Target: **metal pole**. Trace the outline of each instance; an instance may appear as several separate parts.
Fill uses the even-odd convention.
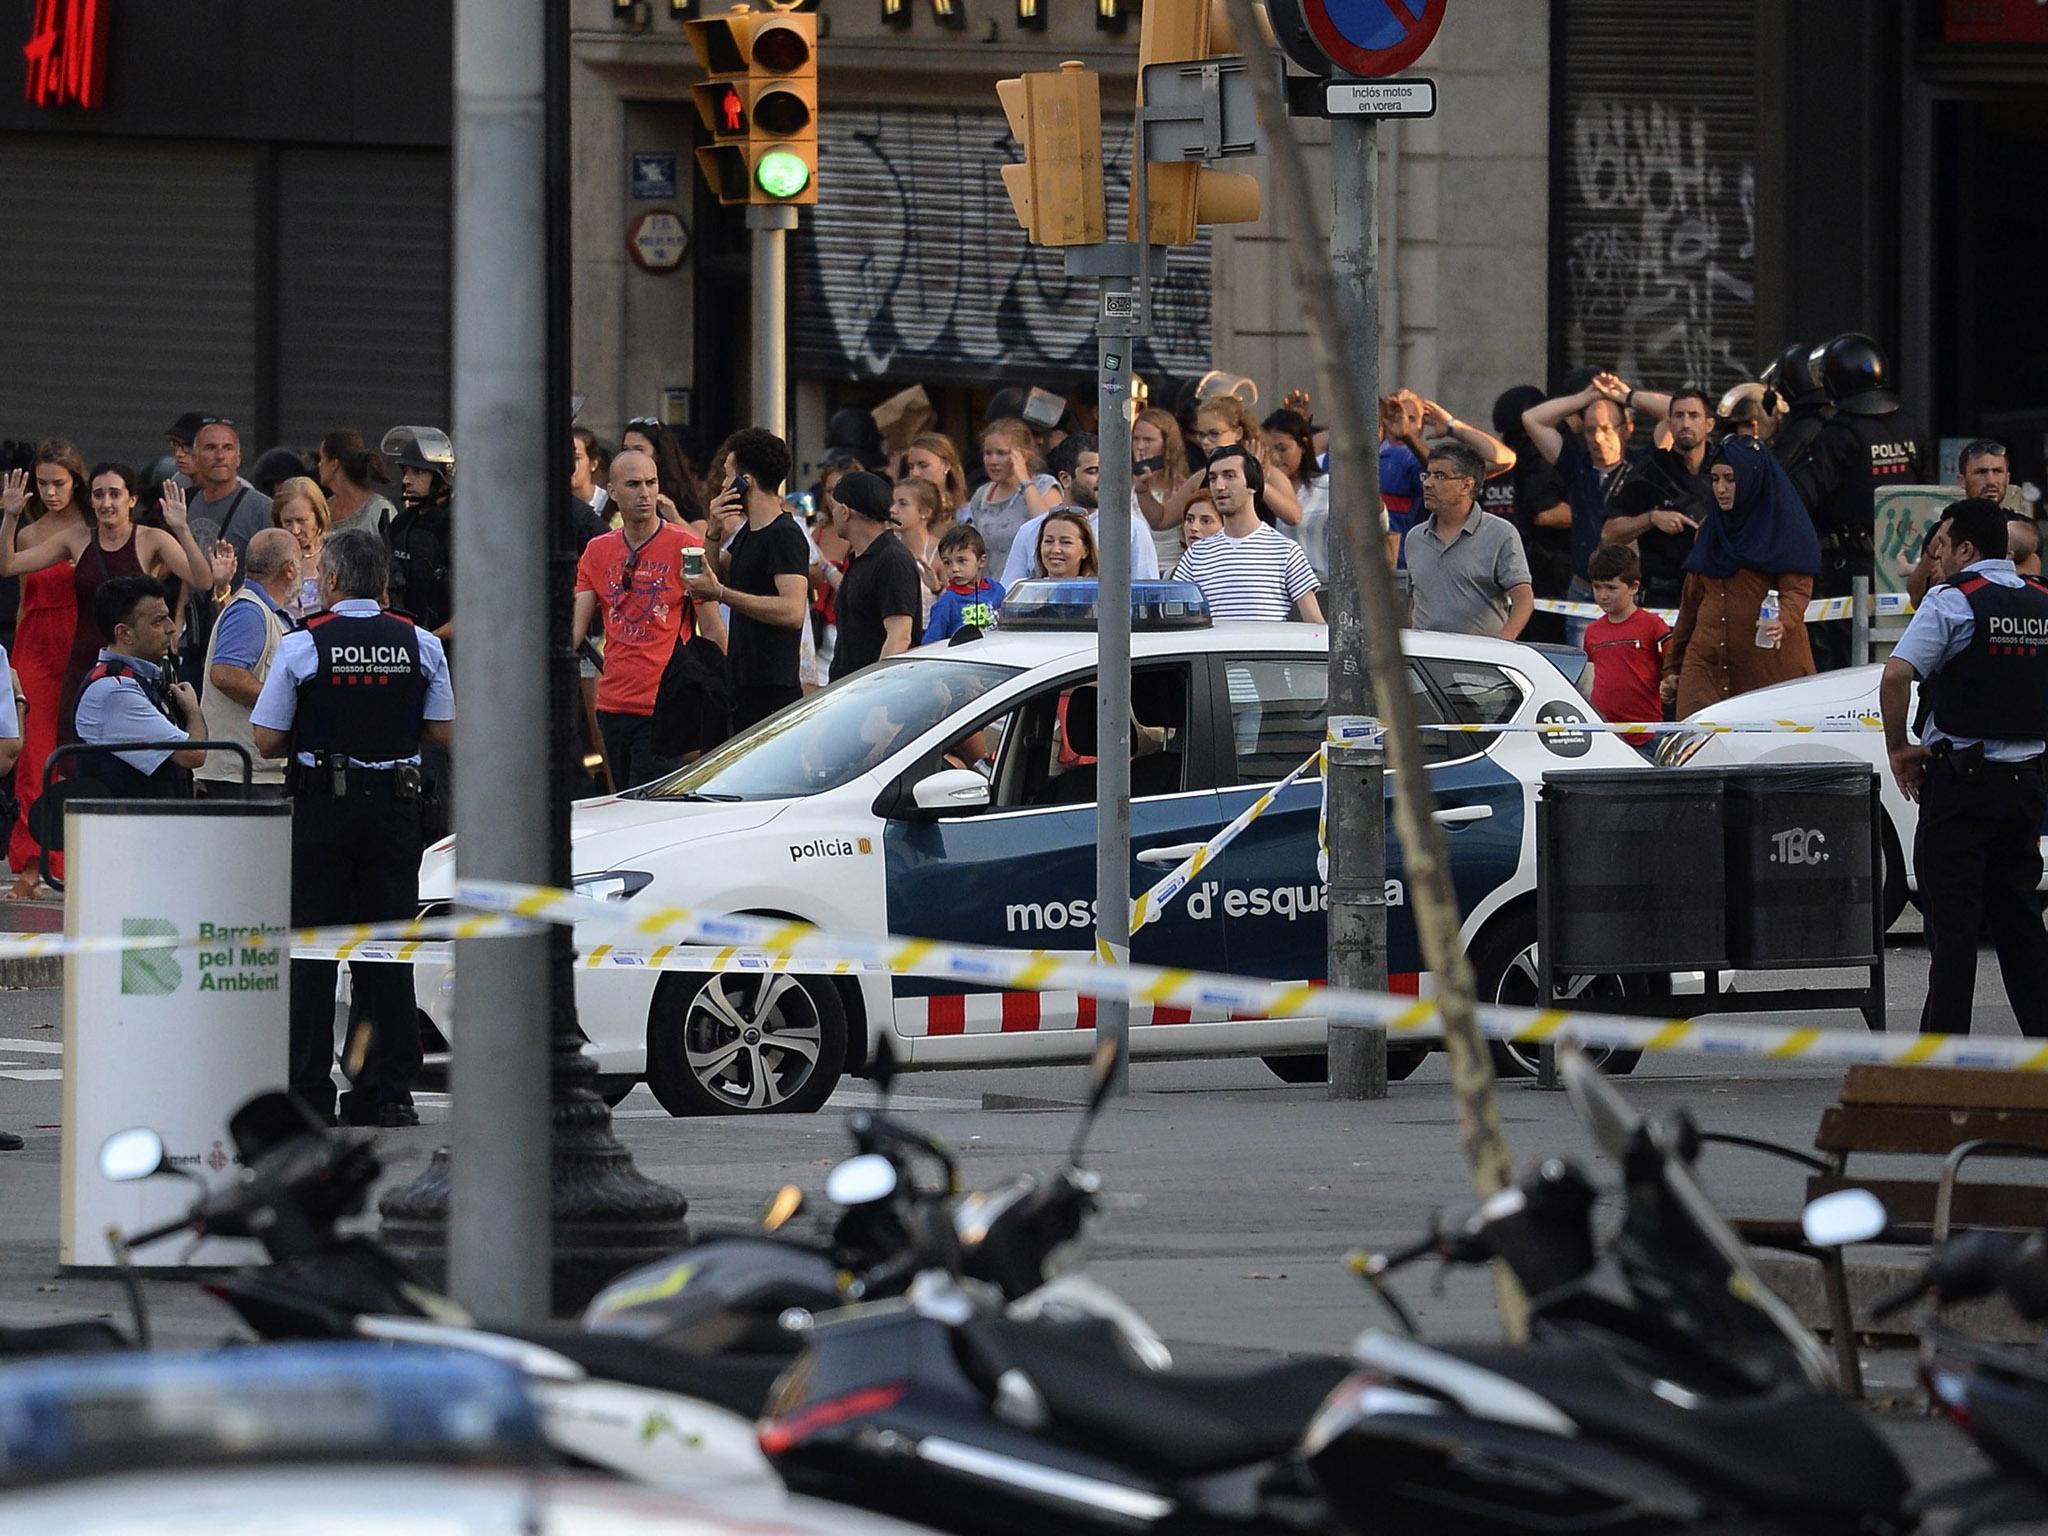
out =
[[[457,0],[455,13],[454,422],[464,509],[453,530],[458,586],[467,593],[496,593],[489,654],[461,672],[455,760],[458,877],[544,883],[548,876],[548,784],[542,753],[498,751],[492,743],[527,738],[548,707],[546,594],[549,502],[547,487],[544,4]],[[548,1070],[547,943],[537,938],[457,945],[455,1029],[465,1049],[454,1067],[449,1284],[455,1297],[477,1316],[528,1323],[548,1317],[550,1250],[547,1120]]]
[[[1851,665],[1863,666],[1870,661],[1872,608],[1871,597],[1872,579],[1864,574],[1852,577],[1851,651]]]
[[[798,226],[797,208],[789,205],[748,206],[746,222],[751,233],[753,352],[753,422],[787,441],[787,232]]]
[[[1382,991],[1386,983],[1384,887],[1385,811],[1380,773],[1371,775],[1371,805],[1358,803],[1368,786],[1360,772],[1337,773],[1335,748],[1327,771],[1332,845],[1327,973],[1331,985]],[[1330,125],[1334,203],[1330,248],[1351,378],[1359,399],[1370,404],[1379,398],[1379,326],[1377,264],[1377,122],[1372,117],[1333,119]],[[1352,552],[1375,553],[1380,541],[1377,452],[1361,456],[1332,455],[1330,505],[1338,536],[1329,540],[1330,590],[1325,594],[1330,632],[1329,711],[1332,717],[1374,714],[1361,576]],[[1387,1047],[1384,1026],[1342,1025],[1329,1031],[1329,1085],[1334,1099],[1381,1099],[1387,1096]],[[1339,882],[1338,870],[1365,871],[1371,845],[1379,847],[1381,885],[1368,894],[1364,878]],[[1378,899],[1369,911],[1363,904],[1369,894]]]
[[[1098,328],[1100,477],[1098,503],[1097,882],[1098,946],[1119,962],[1129,961],[1130,847],[1131,552],[1129,518],[1132,478],[1130,401],[1131,337],[1112,333],[1132,329],[1130,322],[1112,320],[1132,293],[1132,281],[1124,276],[1101,279]],[[1103,999],[1098,1004],[1097,1029],[1117,1041],[1112,1093],[1128,1093],[1130,1009],[1127,1001]],[[1137,248],[1140,271],[1147,264],[1146,250]],[[1142,140],[1135,150],[1142,164]]]
[[[1361,583],[1376,713],[1387,725],[1388,765],[1396,775],[1395,811],[1404,871],[1424,964],[1435,981],[1466,1156],[1476,1190],[1486,1197],[1512,1182],[1513,1172],[1494,1087],[1490,1053],[1478,1028],[1472,968],[1465,953],[1443,829],[1436,825],[1413,701],[1404,684],[1400,610],[1393,580],[1368,530],[1354,516],[1340,525]],[[1370,485],[1366,460],[1376,452],[1376,402],[1361,394],[1341,355],[1374,351],[1347,329],[1345,286],[1313,243],[1320,226],[1306,156],[1288,118],[1278,70],[1249,70],[1268,135],[1273,180],[1281,193],[1277,227],[1288,231],[1318,389],[1333,403],[1333,454],[1345,465],[1341,485]],[[1526,1304],[1509,1271],[1496,1265],[1496,1285],[1504,1332],[1512,1342],[1527,1336]],[[1260,36],[1254,0],[1225,0],[1239,38]]]
[[[1331,744],[1325,769],[1331,810],[1328,928],[1331,957],[1344,955],[1344,985],[1385,992],[1388,980],[1385,895],[1386,863],[1384,792],[1384,746],[1380,743]],[[1331,1099],[1358,1100],[1386,1098],[1388,1081],[1385,1031],[1333,1026],[1329,1031],[1328,1092]]]

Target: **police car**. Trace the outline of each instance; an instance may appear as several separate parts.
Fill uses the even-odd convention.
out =
[[[605,899],[797,918],[823,927],[1019,948],[1091,948],[1095,849],[1093,582],[1020,584],[993,631],[968,643],[913,650],[817,691],[664,781],[574,808],[576,886]],[[977,991],[936,979],[578,970],[579,1020],[614,1097],[643,1077],[666,1109],[679,1114],[817,1109],[843,1074],[863,1072],[885,1035],[899,1064],[915,1069],[1083,1060],[1090,1049],[1093,1003],[1074,994]],[[1325,732],[1328,630],[1295,623],[1212,623],[1193,586],[1142,582],[1133,597],[1132,890],[1144,891],[1315,751]],[[1534,796],[1544,771],[1561,767],[1653,769],[1610,733],[1426,734],[1429,769],[1483,997],[1524,1003],[1535,1000]],[[1324,975],[1326,894],[1316,872],[1320,783],[1305,775],[1132,944],[1136,962],[1291,980]],[[1405,681],[1424,721],[1479,725],[1596,719],[1557,662],[1538,648],[1495,640],[1410,632]],[[1258,1055],[1291,1082],[1321,1077],[1325,1027],[1320,1018],[1244,1019],[1143,1005],[1133,1007],[1133,1054],[1146,1057]],[[1417,991],[1419,960],[1397,845],[1389,835],[1390,968],[1395,990]],[[418,967],[421,1006],[445,1035],[452,996],[446,969]],[[426,859],[421,892],[430,903],[453,892],[453,851],[442,843]],[[1644,983],[1595,977],[1579,984],[1613,996]],[[1503,1070],[1533,1070],[1529,1055],[1503,1048]],[[1397,1051],[1396,1075],[1414,1070],[1422,1049]]]
[[[1912,864],[1918,804],[1905,798],[1892,775],[1881,726],[1878,691],[1882,665],[1868,665],[1822,673],[1742,694],[1694,712],[1685,723],[1696,725],[1766,724],[1779,721],[1836,728],[1810,734],[1761,731],[1716,734],[1705,731],[1674,733],[1660,743],[1657,762],[1666,767],[1718,768],[1748,764],[1812,761],[1852,761],[1869,765],[1878,776],[1883,814],[1884,918],[1887,928],[1897,920],[1918,887]],[[1918,741],[1911,727],[1918,710],[1917,684],[1908,700],[1908,739]],[[2043,853],[2048,856],[2048,836],[2042,837]]]

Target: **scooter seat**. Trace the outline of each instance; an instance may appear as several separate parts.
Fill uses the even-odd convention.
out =
[[[794,1356],[732,1355],[702,1356],[686,1354],[625,1335],[591,1333],[565,1326],[532,1328],[496,1328],[492,1331],[545,1347],[583,1367],[591,1376],[624,1384],[691,1397],[722,1407],[750,1419],[758,1417],[776,1380],[789,1365]]]
[[[106,1321],[93,1318],[69,1318],[29,1323],[0,1323],[0,1358],[16,1359],[43,1355],[94,1353],[129,1349],[134,1346],[119,1330]]]
[[[1891,1449],[1853,1406],[1840,1399],[1796,1387],[1740,1396],[1688,1392],[1680,1383],[1662,1384],[1593,1343],[1558,1340],[1525,1346],[1485,1345],[1445,1347],[1440,1351],[1528,1387],[1593,1435],[1633,1448],[1676,1470],[1775,1511],[1842,1517],[1895,1516],[1910,1484]]]
[[[985,1331],[996,1355],[1024,1373],[1043,1399],[1055,1429],[1084,1448],[1131,1458],[1136,1465],[1172,1476],[1196,1475],[1271,1460],[1295,1449],[1322,1400],[1354,1369],[1341,1359],[1325,1358],[1286,1361],[1240,1373],[1218,1374],[1152,1370],[1128,1358],[1111,1326],[1057,1326],[1005,1319],[978,1319],[968,1328]]]

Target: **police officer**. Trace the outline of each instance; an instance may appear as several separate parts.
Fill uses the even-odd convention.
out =
[[[143,575],[123,575],[102,582],[94,596],[94,619],[105,645],[81,689],[75,711],[75,729],[82,744],[149,743],[142,748],[84,753],[79,777],[95,780],[114,798],[190,798],[193,770],[205,764],[208,751],[180,744],[206,738],[207,726],[194,688],[174,678],[167,664],[177,634],[162,583]]]
[[[280,641],[250,721],[258,750],[268,757],[285,757],[293,800],[292,921],[298,926],[408,919],[415,915],[423,797],[421,746],[452,743],[453,693],[444,647],[423,625],[380,606],[390,564],[384,542],[370,528],[347,527],[329,536],[321,552],[319,582],[325,611]],[[341,1097],[340,1114],[350,1125],[417,1125],[409,1084],[422,1061],[411,967],[375,964],[353,968],[353,989],[368,1039],[351,1091]],[[291,1086],[315,1111],[331,1117],[337,1107],[332,1083],[335,961],[293,961],[290,1017]]]
[[[390,603],[444,642],[453,637],[452,493],[455,462],[453,447],[446,434],[435,427],[393,427],[382,440],[382,454],[401,468],[402,508],[389,523],[387,536],[391,554]]]
[[[2048,1036],[2048,940],[2036,891],[2043,867],[2037,840],[2048,801],[2043,755],[2048,749],[2048,584],[2016,573],[2006,553],[2006,517],[1994,501],[1966,498],[1941,514],[1943,584],[1932,589],[1884,666],[1879,698],[1892,770],[1902,792],[1920,805],[1914,857],[1930,959],[1929,987],[1920,1025],[1923,1032],[1969,1032],[1980,928],[1988,923],[2009,1000],[2025,1035]],[[1910,686],[1919,681],[1918,746],[1905,738],[1905,715]]]
[[[1815,594],[1834,597],[1851,594],[1854,577],[1873,575],[1876,491],[1883,485],[1915,483],[1922,454],[1918,437],[1889,387],[1889,365],[1880,347],[1868,336],[1849,332],[1814,350],[1809,359],[1835,408],[1801,458],[1786,467],[1814,520],[1822,548],[1822,567]],[[1824,671],[1848,665],[1852,624],[1840,621],[1815,626],[1810,635],[1817,667]]]
[[[1769,439],[1773,453],[1788,471],[1804,457],[1832,412],[1825,385],[1812,367],[1812,345],[1805,342],[1792,342],[1765,371],[1762,381],[1787,409]]]

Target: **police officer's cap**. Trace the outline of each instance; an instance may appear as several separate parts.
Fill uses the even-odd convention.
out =
[[[1839,409],[1857,415],[1882,415],[1897,411],[1899,402],[1889,387],[1889,363],[1875,339],[1860,333],[1846,333],[1814,349],[1809,355],[1810,365],[1826,387],[1827,394]]]
[[[437,473],[445,479],[452,476],[455,466],[454,448],[447,434],[439,428],[421,426],[398,426],[390,429],[383,438],[380,447],[383,456],[403,468],[411,468]]]

